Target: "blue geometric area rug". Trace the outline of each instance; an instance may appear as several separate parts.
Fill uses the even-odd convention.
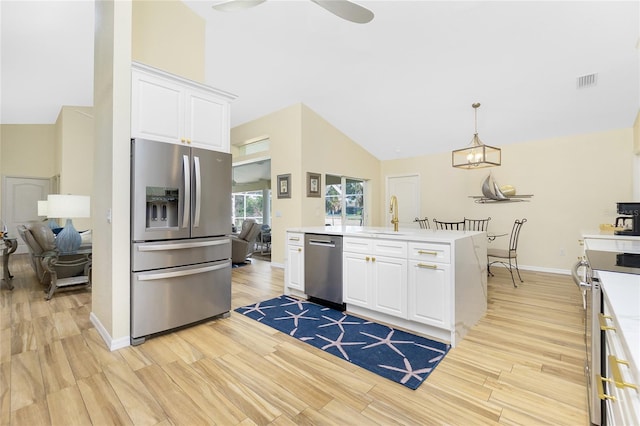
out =
[[[450,349],[450,345],[438,342],[341,312],[312,302],[301,300],[283,295],[279,297],[236,309],[235,311],[307,343],[411,389],[416,389],[436,367]]]

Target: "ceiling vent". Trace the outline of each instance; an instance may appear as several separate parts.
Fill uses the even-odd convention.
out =
[[[577,77],[577,89],[587,88],[591,87],[596,86],[597,82],[597,78],[598,74],[596,73],[591,73],[593,74],[589,74]]]

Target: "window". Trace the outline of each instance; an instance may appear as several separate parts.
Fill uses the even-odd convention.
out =
[[[342,176],[330,175],[326,175],[325,196],[325,224],[332,225],[365,225],[365,219],[364,210],[365,202],[364,192],[365,186],[365,181],[360,179],[348,178]]]
[[[270,142],[269,138],[263,138],[259,138],[248,141],[238,147],[238,156],[245,156],[264,152],[268,152],[270,148]]]
[[[239,229],[245,219],[253,219],[259,223],[263,223],[263,191],[253,191],[233,193],[232,195],[233,217],[233,225]]]
[[[271,224],[270,216],[271,205],[270,172],[270,160],[264,158],[238,164],[234,164],[233,169],[232,200],[232,217],[233,227],[238,230],[245,219],[253,219],[258,223],[269,225]]]

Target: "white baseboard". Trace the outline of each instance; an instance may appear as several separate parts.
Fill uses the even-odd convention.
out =
[[[271,266],[274,267],[282,269],[284,269],[284,267],[285,267],[283,263],[279,263],[271,262]]]
[[[107,331],[98,318],[92,311],[90,314],[90,321],[95,327],[101,337],[102,337],[110,351],[114,351],[125,347],[130,346],[130,336],[122,337],[114,340]]]

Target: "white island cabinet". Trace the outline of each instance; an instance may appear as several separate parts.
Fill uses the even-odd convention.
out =
[[[345,303],[366,308],[396,316],[406,317],[407,309],[407,242],[395,240],[374,240],[366,238],[345,237],[343,243],[343,291]]]
[[[453,315],[450,308],[454,294],[454,290],[451,279],[450,258],[450,244],[417,243],[412,241],[409,252],[409,308],[408,312],[410,320],[446,329],[450,328]]]
[[[303,297],[305,292],[304,281],[304,234],[296,232],[287,232],[286,239],[287,246],[285,263],[287,266],[285,269],[285,289],[284,293],[288,295],[294,295],[299,297]]]
[[[142,64],[132,63],[132,88],[131,133],[133,138],[141,138],[177,144],[185,144],[196,147],[230,153],[230,102],[236,97],[232,94],[182,78]]]
[[[346,227],[302,228],[291,229],[287,234],[288,254],[285,263],[285,293],[304,297],[304,283],[298,285],[295,278],[303,265],[303,256],[297,256],[298,249],[305,251],[301,243],[298,247],[290,238],[295,237],[302,241],[305,233],[343,235],[343,298],[348,312],[432,337],[455,346],[486,312],[487,303],[486,236],[485,232],[475,232],[432,230],[412,230],[395,233],[385,228]]]

